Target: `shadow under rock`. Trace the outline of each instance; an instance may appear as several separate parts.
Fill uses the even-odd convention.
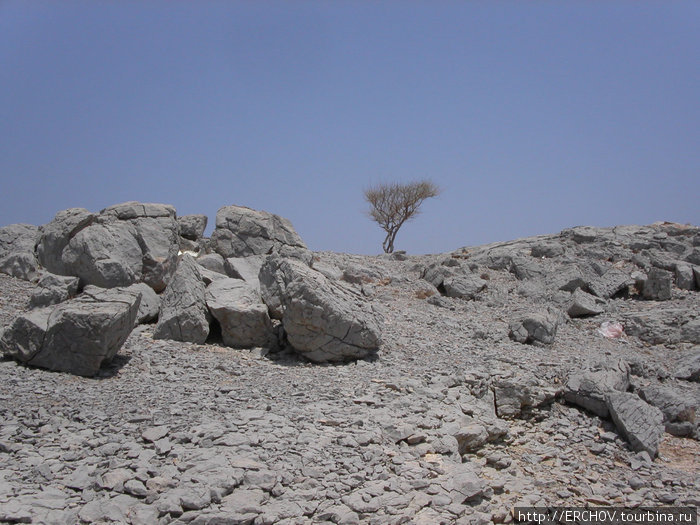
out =
[[[108,363],[103,365],[99,370],[92,378],[99,380],[112,378],[116,376],[122,368],[126,366],[131,361],[131,355],[126,355],[118,354]]]

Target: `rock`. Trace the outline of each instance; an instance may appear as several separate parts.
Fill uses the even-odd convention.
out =
[[[644,298],[652,300],[667,300],[671,299],[672,274],[668,271],[657,268],[653,268],[648,272],[648,277],[644,284],[642,293]]]
[[[27,224],[13,224],[0,228],[0,272],[25,280],[33,280],[36,276],[38,269],[38,263],[34,254],[35,249],[35,245],[38,239],[39,229],[35,226]]]
[[[3,332],[0,345],[5,354],[29,365],[86,376],[95,375],[103,363],[108,363],[116,355],[134,326],[141,296],[121,289],[105,290],[85,291],[81,296],[62,303],[57,306],[37,309],[21,315]]]
[[[248,348],[268,345],[274,340],[273,329],[267,307],[263,303],[259,291],[244,281],[237,279],[228,278],[212,282],[206,289],[206,302],[210,312],[218,320],[221,328],[224,345],[240,348]]]
[[[72,238],[81,230],[93,222],[96,216],[84,208],[71,208],[58,212],[52,221],[43,226],[36,250],[39,263],[50,272],[61,275],[73,275],[66,267],[63,261],[63,252]]]
[[[624,314],[625,332],[629,335],[635,336],[644,341],[653,344],[674,344],[683,340],[681,327],[691,321],[690,312],[687,308],[667,308],[661,309],[651,308],[638,311],[629,311]],[[690,330],[684,335],[691,336]]]
[[[478,475],[475,471],[473,466],[469,463],[463,463],[455,466],[452,479],[452,488],[450,495],[453,501],[459,503],[463,503],[472,501],[485,493],[487,486],[483,480]]]
[[[124,289],[139,294],[141,298],[136,321],[139,324],[149,323],[156,320],[158,318],[160,306],[160,298],[151,287],[144,283],[136,283]]]
[[[659,409],[648,404],[634,394],[623,392],[616,392],[605,395],[609,413],[617,428],[630,444],[631,448],[636,451],[646,451],[652,458],[656,457],[660,441],[664,431],[663,414]]]
[[[197,215],[185,215],[178,218],[177,220],[179,227],[180,235],[187,239],[195,241],[199,240],[203,235],[207,225],[208,219],[206,215],[195,214]]]
[[[473,299],[482,291],[487,287],[487,281],[473,274],[468,274],[464,275],[452,276],[444,279],[442,283],[442,287],[445,296],[466,299]]]
[[[678,435],[679,431],[684,435],[689,435],[693,433],[695,426],[695,414],[698,406],[690,401],[686,398],[670,388],[667,387],[647,385],[639,388],[637,392],[641,398],[649,404],[658,408],[663,413],[665,426],[667,432]],[[679,425],[673,423],[685,423],[689,423],[689,425]]]
[[[494,379],[491,385],[494,396],[494,404],[498,417],[509,419],[524,416],[533,409],[549,404],[560,394],[560,390],[545,384],[534,376],[527,374],[517,374],[512,377],[498,378]]]
[[[48,306],[60,303],[76,296],[79,288],[79,280],[77,277],[54,275],[56,274],[46,273],[41,276],[38,283],[38,287],[32,294],[30,298],[30,307],[34,308]]]
[[[700,343],[700,317],[686,323],[681,327],[680,336],[680,340],[686,342],[698,344]]]
[[[482,447],[488,440],[488,433],[485,427],[479,424],[472,424],[460,428],[454,435],[457,441],[460,455],[475,451]]]
[[[289,342],[300,354],[314,362],[325,362],[368,357],[376,352],[381,342],[379,326],[366,301],[361,295],[313,270],[301,261],[272,255],[268,258],[260,272],[260,279],[263,298],[273,316],[281,313],[282,321]]]
[[[161,307],[158,322],[154,331],[154,339],[168,339],[191,342],[200,344],[205,342],[209,333],[209,313],[206,305],[205,286],[195,261],[190,255],[183,255],[175,272],[165,292],[161,298]]]
[[[552,286],[555,290],[559,290],[573,292],[578,288],[587,289],[592,276],[591,275],[592,271],[586,268],[584,271],[580,266],[572,264],[567,264],[558,269],[558,271],[551,277]]]
[[[559,322],[557,314],[551,311],[534,313],[511,323],[509,327],[509,337],[513,340],[525,344],[541,343],[547,345],[553,343],[555,338]]]
[[[305,245],[288,220],[277,215],[240,206],[225,206],[218,210],[216,217],[216,226],[211,238],[212,249],[226,258],[254,255],[264,255],[269,253],[271,249],[285,245],[296,248],[306,249]]]
[[[624,392],[628,389],[630,384],[629,373],[629,367],[624,361],[620,360],[611,365],[602,364],[585,371],[571,375],[566,384],[564,391],[565,400],[588,410],[601,417],[607,417],[609,413],[606,397],[609,393],[617,391]]]
[[[532,247],[530,253],[532,257],[539,258],[552,258],[560,256],[564,254],[564,248],[561,244],[557,243],[546,242],[542,242],[537,244]]]
[[[518,257],[513,259],[511,270],[519,280],[525,280],[537,278],[542,276],[544,272],[540,265],[537,261],[530,258]]]
[[[634,284],[634,280],[626,273],[618,269],[612,268],[596,279],[593,279],[589,284],[590,291],[595,295],[603,299],[608,299],[619,293]]]
[[[224,263],[225,273],[230,277],[243,280],[258,290],[260,289],[259,274],[265,258],[264,256],[255,255],[244,257],[235,257],[227,258]]]
[[[197,257],[196,262],[201,266],[211,271],[216,272],[222,274],[226,276],[227,274],[225,267],[225,262],[224,258],[220,255],[216,253],[210,253],[212,254],[201,255]]]
[[[678,360],[674,374],[675,378],[696,382],[700,382],[700,346],[696,346]]]
[[[587,293],[580,289],[576,289],[572,295],[572,298],[567,310],[570,317],[581,317],[598,315],[604,312],[604,301],[592,295]]]
[[[676,285],[679,289],[690,290],[696,289],[695,276],[694,277],[693,267],[689,264],[678,262],[675,267],[675,277]]]

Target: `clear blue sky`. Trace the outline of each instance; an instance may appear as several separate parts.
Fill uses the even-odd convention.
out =
[[[0,225],[18,222],[44,224],[60,209],[77,206],[95,210],[127,199],[175,204],[179,214],[206,213],[212,226],[217,208],[236,203],[288,217],[311,249],[369,253],[381,252],[382,231],[366,217],[362,190],[370,184],[430,178],[444,190],[440,197],[425,202],[422,215],[399,232],[395,248],[415,253],[443,252],[463,246],[552,232],[576,225],[646,224],[659,220],[700,224],[700,1],[465,2],[271,1],[228,2],[0,1]]]

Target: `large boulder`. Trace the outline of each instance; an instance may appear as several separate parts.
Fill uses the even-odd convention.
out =
[[[643,286],[643,297],[652,300],[667,300],[671,299],[672,293],[672,286],[673,278],[671,272],[658,268],[652,268],[649,273],[648,277]]]
[[[377,351],[381,342],[379,325],[368,304],[363,297],[350,286],[342,285],[340,281],[331,281],[322,274],[314,270],[302,261],[273,254],[267,259],[260,272],[260,281],[263,298],[270,309],[271,316],[281,318],[289,342],[300,354],[314,362],[335,362],[371,356]]]
[[[672,434],[682,436],[691,435],[695,429],[695,415],[698,407],[696,402],[693,402],[689,396],[685,396],[680,392],[669,387],[650,385],[645,385],[636,390],[640,397],[649,404],[658,408],[663,414],[666,431]]]
[[[209,313],[206,305],[205,292],[205,286],[195,261],[190,255],[183,255],[173,276],[161,299],[161,305],[158,322],[154,331],[154,339],[167,339],[197,343],[201,344],[205,342],[209,333]]]
[[[283,246],[289,246],[295,248],[306,249],[305,244],[294,229],[290,221],[277,215],[240,206],[224,206],[217,212],[215,229],[211,237],[211,249],[227,258],[269,254],[271,249]]]
[[[140,302],[136,322],[139,324],[143,324],[153,322],[158,318],[160,306],[160,298],[151,287],[144,283],[135,283],[124,290],[136,293],[140,295]]]
[[[13,224],[0,228],[0,272],[25,280],[35,280],[38,270],[38,264],[35,255],[35,245],[37,241],[39,229],[35,226],[27,224]]]
[[[109,290],[96,288],[53,307],[39,308],[18,316],[0,337],[0,347],[5,355],[34,366],[86,376],[93,376],[104,363],[109,362],[122,346],[134,326],[140,300],[140,295],[118,288]]]
[[[658,454],[658,447],[664,432],[664,418],[661,410],[647,403],[634,394],[623,392],[612,392],[605,397],[610,415],[617,428],[629,443],[631,448],[636,451],[646,451],[653,459]]]
[[[44,226],[37,247],[39,262],[52,273],[79,276],[83,284],[91,284],[102,287],[126,286],[142,280],[158,292],[164,289],[175,267],[179,245],[178,227],[174,208],[168,205],[148,203],[127,202],[106,208],[96,215],[80,208],[72,208],[58,213],[52,222]]]
[[[239,279],[227,278],[212,282],[206,289],[206,301],[209,309],[214,318],[220,323],[223,342],[228,346],[243,348],[266,346],[274,339],[273,330],[267,307],[263,304],[259,290]]]
[[[606,396],[612,392],[624,392],[630,387],[630,370],[628,364],[620,360],[612,364],[602,363],[584,371],[572,374],[567,381],[564,392],[565,400],[588,410],[601,417],[608,417],[609,411]]]
[[[185,215],[178,218],[178,222],[181,236],[192,241],[196,241],[202,238],[208,222],[208,219],[206,215],[201,215],[198,214],[194,215]]]

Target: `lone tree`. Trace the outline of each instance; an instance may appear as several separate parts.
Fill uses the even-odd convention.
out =
[[[437,196],[441,191],[433,182],[425,180],[406,184],[383,184],[368,188],[364,192],[364,197],[370,205],[369,215],[387,234],[382,244],[385,253],[392,253],[394,249],[394,241],[398,231],[404,223],[416,216],[419,212],[420,205],[428,198]]]

